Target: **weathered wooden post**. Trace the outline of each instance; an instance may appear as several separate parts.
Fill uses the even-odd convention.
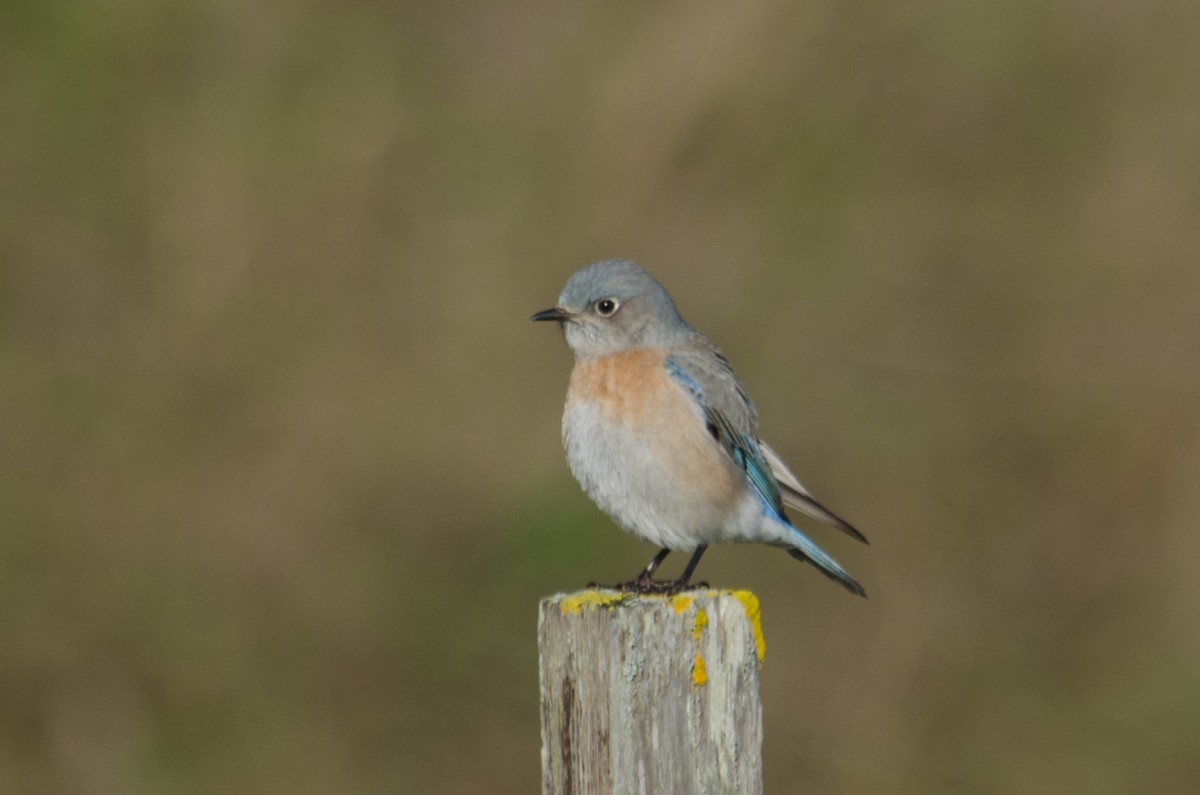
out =
[[[758,672],[765,651],[756,596],[747,591],[690,591],[674,596],[632,595],[610,590],[592,590],[544,598],[540,604],[539,630],[543,788],[545,794],[640,793],[651,795],[678,793],[762,793],[762,718]]]

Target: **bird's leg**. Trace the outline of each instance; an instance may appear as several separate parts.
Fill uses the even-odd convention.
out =
[[[665,549],[660,551],[641,574],[632,580],[617,587],[621,590],[638,593],[651,593],[669,595],[678,593],[689,587],[690,579],[706,549],[708,545],[700,545],[696,549],[679,579],[665,582],[654,581],[652,575],[671,550]]]
[[[669,554],[671,550],[663,547],[655,556],[641,573],[632,580],[619,585],[617,589],[642,593],[648,593],[660,590],[661,586],[653,580],[653,574]]]
[[[663,592],[664,585],[653,580],[653,574],[668,555],[671,550],[663,547],[655,556],[641,573],[632,580],[620,583],[612,587],[617,590],[636,593],[652,593]],[[599,587],[594,583],[589,583],[588,587]]]
[[[637,579],[649,581],[652,580],[652,576],[657,569],[669,554],[671,550],[664,548],[657,553]]]
[[[701,544],[695,550],[679,579],[668,583],[658,584],[664,593],[673,594],[686,589],[689,585],[690,579],[707,548],[707,544]]]

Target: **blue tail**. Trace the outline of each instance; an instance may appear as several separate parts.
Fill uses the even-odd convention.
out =
[[[862,586],[838,563],[801,532],[789,524],[789,539],[792,545],[782,545],[791,556],[799,560],[810,562],[825,574],[839,583],[848,590],[862,597],[866,597],[866,593]]]

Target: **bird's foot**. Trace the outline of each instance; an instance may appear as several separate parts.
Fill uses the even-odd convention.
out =
[[[657,581],[644,575],[640,576],[631,580],[614,584],[605,584],[594,582],[587,583],[586,588],[593,589],[613,590],[633,594],[650,594],[671,595],[677,593],[687,586],[677,581]]]
[[[642,595],[648,594],[669,596],[674,595],[695,587],[706,587],[708,585],[694,586],[684,579],[665,581],[658,581],[643,573],[632,580],[618,584],[614,587],[620,591]]]

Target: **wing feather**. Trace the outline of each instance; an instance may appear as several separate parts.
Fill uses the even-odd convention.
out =
[[[798,480],[778,455],[764,442],[759,439],[759,445],[774,477],[778,481],[783,501],[787,505],[810,517],[834,526],[863,543],[869,544],[868,539],[851,524],[835,514],[820,503],[810,493]]]

